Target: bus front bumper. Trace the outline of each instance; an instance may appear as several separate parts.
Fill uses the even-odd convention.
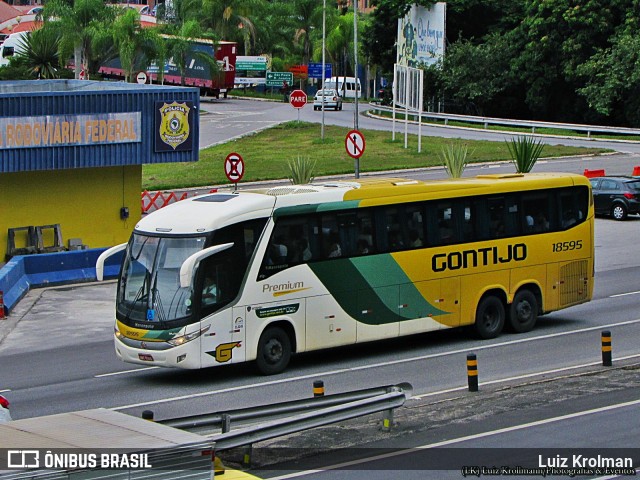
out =
[[[196,369],[201,367],[199,349],[190,342],[183,345],[168,348],[163,350],[153,349],[138,348],[126,345],[114,334],[114,344],[117,357],[124,362],[152,366],[189,369]],[[192,343],[199,344],[199,342]]]

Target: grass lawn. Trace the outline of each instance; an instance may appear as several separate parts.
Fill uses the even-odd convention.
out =
[[[165,190],[177,188],[220,185],[229,183],[224,172],[224,160],[231,151],[240,154],[245,161],[245,170],[242,182],[248,181],[282,179],[288,177],[288,162],[300,157],[316,160],[315,176],[354,173],[354,160],[345,152],[345,137],[350,128],[325,125],[325,140],[321,140],[321,124],[294,121],[277,126],[259,133],[200,151],[199,162],[143,165],[143,188],[147,190]],[[463,143],[469,146],[469,163],[510,160],[508,148],[505,142],[476,141],[422,136],[422,153],[417,152],[418,139],[416,135],[409,135],[408,148],[404,149],[404,132],[396,132],[396,141],[391,140],[391,132],[368,130],[362,130],[366,141],[365,151],[360,160],[360,172],[429,167],[442,165],[441,155],[443,147],[452,143]],[[547,145],[542,152],[542,157],[556,157],[602,153],[611,150]]]

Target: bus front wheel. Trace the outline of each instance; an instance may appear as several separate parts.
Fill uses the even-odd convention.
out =
[[[501,332],[505,323],[505,310],[503,302],[495,296],[490,295],[483,298],[478,305],[476,313],[475,328],[476,334],[483,339],[489,339],[497,337]]]
[[[515,296],[510,308],[509,325],[514,332],[521,333],[531,331],[534,327],[536,323],[539,309],[536,297],[530,290],[520,290]]]
[[[291,357],[291,342],[286,332],[278,327],[272,327],[266,329],[262,334],[259,341],[256,361],[258,369],[263,375],[272,375],[282,372],[287,366]]]

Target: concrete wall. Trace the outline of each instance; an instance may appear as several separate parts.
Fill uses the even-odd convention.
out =
[[[39,254],[13,257],[9,262],[0,269],[0,289],[3,293],[5,314],[11,311],[20,300],[33,288],[96,281],[95,263],[100,254],[107,249],[101,248],[75,251]],[[104,279],[117,278],[124,253],[121,251],[106,260],[104,272]]]
[[[142,171],[142,165],[46,171],[37,171],[0,174],[0,262],[4,261],[7,249],[8,229],[17,227],[60,224],[65,248],[70,238],[80,238],[88,248],[100,248],[113,246],[127,241],[134,227],[141,217],[140,190]],[[16,247],[25,247],[26,236],[16,236]],[[128,207],[129,219],[120,219],[120,207]],[[43,236],[45,245],[53,245],[53,235]]]

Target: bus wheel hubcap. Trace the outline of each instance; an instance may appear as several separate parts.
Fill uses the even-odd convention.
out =
[[[276,339],[271,339],[266,343],[265,348],[265,356],[268,361],[272,363],[279,361],[282,356],[282,346]]]

